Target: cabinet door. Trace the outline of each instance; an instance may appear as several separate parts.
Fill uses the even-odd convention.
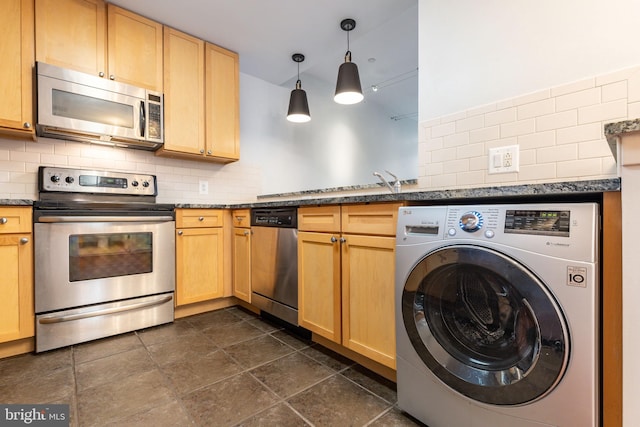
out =
[[[251,236],[249,228],[234,228],[233,233],[233,294],[238,298],[249,303],[251,302]]]
[[[95,75],[106,74],[106,8],[103,0],[35,0],[35,10],[36,60],[50,64],[75,70]]]
[[[177,229],[176,244],[176,305],[183,305],[222,297],[224,293],[223,274],[223,228],[195,228],[193,229]]]
[[[298,247],[299,325],[317,334],[338,343],[341,339],[341,331],[340,324],[341,320],[340,281],[340,244],[337,236],[330,233],[298,232]]]
[[[164,74],[165,142],[162,151],[203,155],[204,151],[205,125],[204,110],[204,42],[198,39],[170,28],[164,27]]]
[[[342,291],[343,315],[342,319],[343,345],[367,357],[391,368],[396,368],[395,346],[394,287],[395,273],[395,238],[353,235],[343,235],[345,240],[342,245]]]
[[[205,82],[206,98],[206,155],[222,160],[227,159],[231,161],[239,159],[239,85],[238,54],[208,43],[205,44],[205,62],[206,78]]]
[[[32,86],[32,69],[34,61],[33,8],[33,2],[28,0],[5,0],[0,15],[0,28],[2,28],[2,35],[0,39],[0,90],[0,128],[23,131],[27,134],[33,134]]]
[[[0,234],[0,284],[0,343],[33,336],[34,330],[33,269],[33,248],[31,234]]]
[[[109,78],[122,82],[149,89],[158,92],[162,92],[163,84],[163,28],[161,24],[110,4],[107,11],[108,15],[108,62]]]

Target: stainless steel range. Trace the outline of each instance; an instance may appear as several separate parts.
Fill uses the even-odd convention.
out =
[[[39,167],[39,200],[34,206],[36,345],[36,353],[47,350],[170,322],[174,320],[175,260],[175,218],[173,205],[155,203],[157,192],[156,177],[152,175],[72,169],[53,167]]]

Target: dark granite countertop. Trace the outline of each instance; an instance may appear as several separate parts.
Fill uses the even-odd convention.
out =
[[[303,206],[342,204],[383,202],[440,203],[444,201],[467,200],[479,203],[485,200],[524,198],[536,198],[547,197],[551,198],[572,197],[621,190],[621,181],[619,177],[609,179],[521,185],[488,187],[451,190],[421,191],[408,191],[397,194],[387,193],[346,196],[332,196],[324,192],[319,192],[317,198],[306,198],[283,200],[257,201],[258,202],[223,205],[189,204],[177,204],[176,207],[183,208],[241,208]],[[308,191],[305,195],[309,197]]]
[[[32,206],[34,202],[33,200],[25,199],[0,199],[0,205],[5,206]]]
[[[467,200],[477,204],[489,200],[493,202],[502,198],[506,199],[525,198],[551,198],[574,197],[582,195],[621,190],[621,178],[612,178],[608,179],[551,183],[471,188],[467,189],[445,190],[421,191],[415,190],[403,192],[397,194],[386,192],[375,194],[332,196],[326,189],[315,192],[299,192],[300,198],[295,198],[296,194],[288,192],[289,199],[281,200],[260,200],[248,203],[228,204],[180,203],[174,204],[178,208],[205,208],[212,209],[303,206],[366,203],[385,202],[434,203],[440,204],[445,201],[453,202]],[[0,206],[32,206],[35,201],[27,199],[0,199]],[[353,190],[359,189],[353,186]]]

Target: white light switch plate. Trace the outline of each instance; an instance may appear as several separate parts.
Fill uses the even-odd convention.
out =
[[[517,172],[519,171],[519,145],[513,145],[511,146],[507,146],[494,148],[490,148],[488,157],[489,159],[489,174],[493,174]]]

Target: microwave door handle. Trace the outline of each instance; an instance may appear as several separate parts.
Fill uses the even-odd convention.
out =
[[[142,138],[146,137],[145,136],[146,121],[145,106],[145,102],[141,100],[140,105],[140,133]]]

